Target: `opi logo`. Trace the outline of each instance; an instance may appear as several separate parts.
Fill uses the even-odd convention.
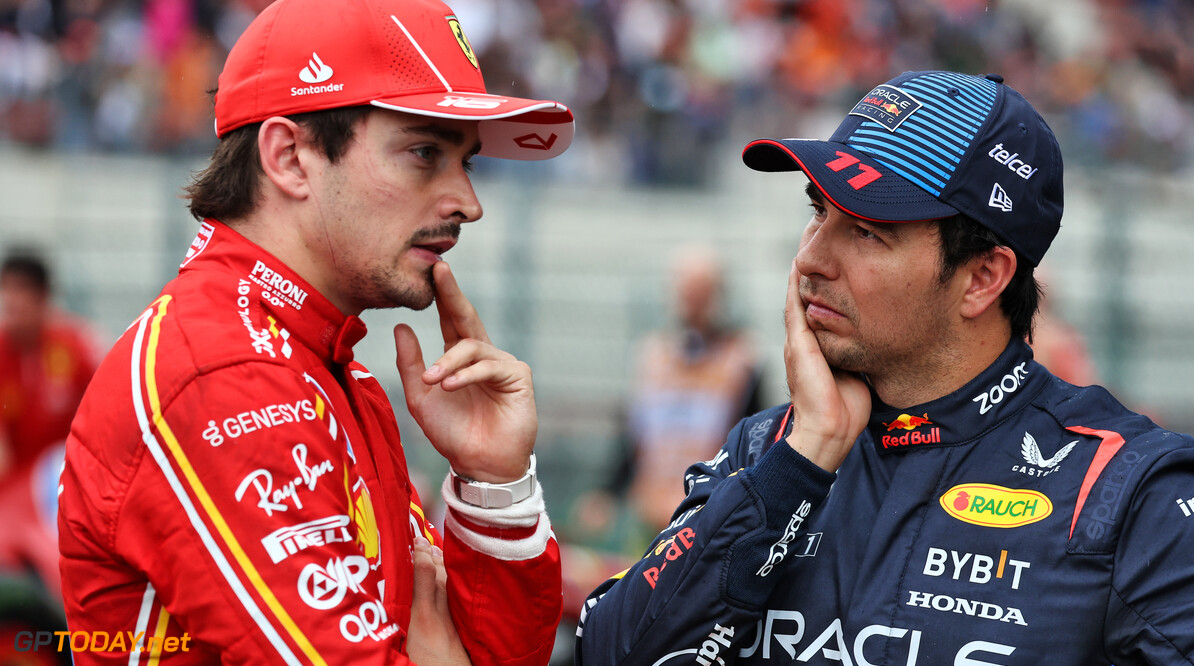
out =
[[[318,55],[313,52],[312,57],[307,66],[300,71],[299,77],[303,82],[311,84],[321,83],[331,78],[334,72],[332,68],[323,63],[320,59]]]

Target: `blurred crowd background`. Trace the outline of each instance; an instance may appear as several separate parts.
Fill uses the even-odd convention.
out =
[[[1171,429],[1194,431],[1194,344],[1194,268],[1189,259],[1194,237],[1194,2],[1183,0],[455,0],[450,2],[479,57],[490,92],[562,100],[576,112],[578,138],[565,156],[543,164],[478,160],[474,181],[486,212],[483,224],[469,225],[448,259],[498,344],[533,366],[540,413],[539,466],[555,529],[567,545],[568,613],[602,576],[639,552],[660,517],[634,516],[657,481],[637,477],[642,434],[684,414],[702,416],[724,435],[723,417],[784,399],[781,315],[787,271],[808,212],[799,175],[749,173],[737,159],[743,144],[756,137],[826,137],[863,92],[904,70],[937,69],[1000,74],[1039,109],[1059,137],[1066,163],[1066,211],[1061,235],[1040,269],[1049,290],[1037,353],[1079,383],[1096,381]],[[197,228],[179,196],[190,173],[202,167],[215,144],[211,94],[228,48],[269,0],[0,0],[0,253],[26,247],[48,260],[56,302],[93,323],[99,348],[113,342],[174,273]],[[446,468],[405,413],[388,330],[399,320],[413,324],[431,355],[439,329],[432,312],[368,312],[371,334],[357,350],[394,399],[411,465],[433,489]],[[740,368],[721,367],[746,393],[724,391],[714,419],[699,396],[685,407],[654,401],[650,376],[680,376],[660,369],[719,349]],[[676,251],[691,244],[717,268],[704,287],[680,287]],[[689,385],[728,386],[697,369]],[[53,473],[35,489],[52,509]],[[567,628],[561,633],[561,662],[567,662]]]
[[[1188,168],[1194,147],[1189,131],[1194,93],[1194,4],[1184,0],[671,0],[462,0],[452,3],[480,57],[490,90],[564,100],[576,110],[582,144],[564,168],[572,177],[638,183],[700,185],[708,182],[710,157],[718,143],[743,124],[756,133],[796,133],[807,110],[824,105],[841,108],[889,73],[930,68],[1000,73],[1048,116],[1067,148],[1067,159],[1112,159],[1164,170]],[[268,0],[0,0],[0,127],[5,138],[19,144],[71,151],[126,151],[185,154],[203,153],[213,145],[210,91],[230,45]]]

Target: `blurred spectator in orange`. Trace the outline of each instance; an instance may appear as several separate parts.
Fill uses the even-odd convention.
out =
[[[1033,350],[1034,359],[1064,381],[1080,386],[1088,386],[1097,383],[1097,374],[1084,338],[1080,332],[1060,316],[1050,305],[1050,299],[1044,296],[1040,301],[1040,306],[1029,342]]]
[[[84,322],[59,310],[52,302],[50,273],[45,261],[31,253],[22,251],[8,255],[0,267],[0,486],[31,468],[41,453],[64,440],[82,395],[97,365],[98,353],[95,336]]]

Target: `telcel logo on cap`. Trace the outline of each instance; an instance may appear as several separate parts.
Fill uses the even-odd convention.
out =
[[[861,100],[848,114],[864,117],[878,123],[893,133],[911,114],[919,109],[924,105],[911,95],[893,86],[883,84],[876,87]]]

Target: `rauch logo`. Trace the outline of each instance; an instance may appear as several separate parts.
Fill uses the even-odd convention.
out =
[[[973,483],[954,486],[941,496],[940,503],[945,511],[959,520],[976,525],[1001,528],[1011,528],[1023,526],[1042,520],[1051,514],[1053,507],[1048,497],[1037,491],[1007,488],[992,484]]]

